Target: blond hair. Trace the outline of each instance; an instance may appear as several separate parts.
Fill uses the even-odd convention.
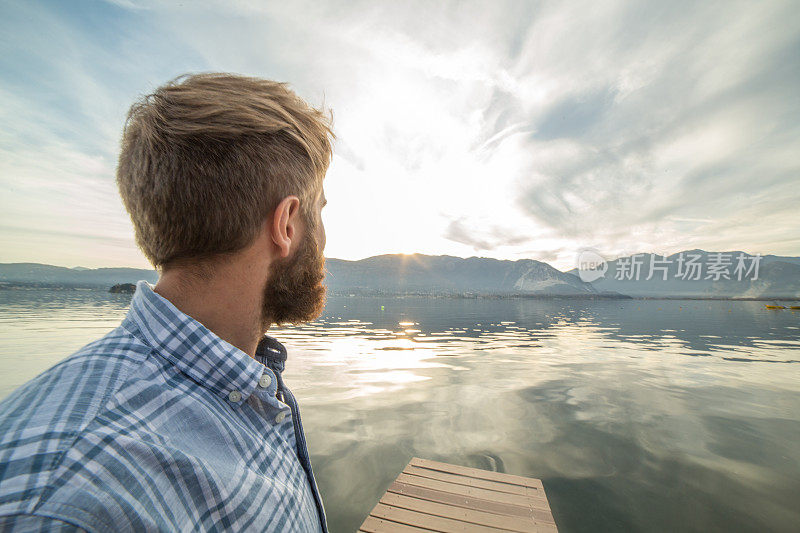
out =
[[[133,221],[137,244],[156,269],[184,262],[202,261],[241,250],[252,243],[266,218],[284,197],[294,194],[301,198],[301,209],[307,217],[331,159],[333,134],[329,115],[308,105],[283,83],[222,73],[179,76],[131,106],[124,129],[116,179],[123,202]]]

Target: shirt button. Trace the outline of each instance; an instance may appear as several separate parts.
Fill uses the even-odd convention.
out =
[[[265,389],[269,387],[272,381],[270,376],[266,373],[264,373],[261,377],[258,382],[258,384],[260,387]]]
[[[279,424],[283,422],[286,416],[286,411],[281,411],[276,415],[275,420],[275,422]]]
[[[235,390],[230,392],[228,398],[230,402],[234,402],[235,403],[240,401],[242,397],[241,392],[237,390]]]

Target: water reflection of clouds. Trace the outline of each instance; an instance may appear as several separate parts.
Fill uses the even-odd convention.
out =
[[[661,350],[667,342],[670,347],[676,340],[684,344],[686,354],[697,354],[709,351],[722,351],[748,344],[756,348],[766,347],[771,342],[764,338],[764,328],[759,324],[750,324],[750,329],[758,329],[760,335],[741,334],[746,328],[729,328],[730,324],[718,323],[712,325],[725,330],[724,335],[703,331],[703,320],[698,321],[696,315],[678,319],[665,313],[663,319],[657,317],[664,327],[654,328],[653,309],[642,309],[641,302],[633,309],[619,306],[623,313],[604,314],[608,309],[597,310],[581,302],[587,308],[554,313],[550,312],[540,313],[538,318],[546,318],[525,323],[518,321],[472,322],[468,324],[437,329],[436,322],[442,322],[442,316],[433,321],[423,320],[394,322],[393,329],[371,326],[373,322],[361,322],[357,320],[330,323],[320,322],[317,326],[325,329],[326,336],[366,334],[373,340],[384,342],[402,337],[412,339],[415,343],[465,340],[470,340],[483,349],[494,349],[494,344],[502,347],[505,342],[516,342],[521,346],[538,345],[541,339],[556,332],[557,328],[568,326],[593,327],[611,337],[641,344],[643,349]],[[774,344],[783,348],[795,348],[798,342],[785,338]],[[452,315],[445,318],[456,322],[465,318]],[[796,328],[786,324],[782,335]],[[340,330],[331,326],[346,326],[346,330]],[[665,308],[659,307],[656,312],[662,312]],[[738,317],[747,320],[750,316]]]
[[[291,379],[295,368],[302,369],[303,374],[311,374],[313,383],[321,382],[331,386],[341,385],[345,388],[333,397],[328,396],[325,401],[335,401],[402,390],[410,383],[431,379],[419,370],[445,365],[435,360],[436,356],[434,345],[420,345],[403,331],[398,332],[389,329],[373,328],[371,323],[353,320],[345,322],[339,321],[330,329],[323,319],[321,325],[311,328],[305,327],[276,329],[270,333],[295,348],[287,364],[287,379]],[[312,353],[323,341],[325,346],[325,356],[321,358]],[[324,372],[319,371],[320,366],[324,368]]]
[[[326,368],[327,375],[317,375],[307,383],[319,379],[342,386],[348,398],[373,396],[413,390],[417,383],[439,379],[460,370],[481,372],[494,387],[518,388],[523,375],[530,383],[560,378],[568,367],[574,366],[585,372],[592,365],[595,377],[618,376],[621,368],[641,376],[642,383],[651,383],[654,388],[676,385],[695,386],[706,384],[709,367],[702,360],[714,359],[714,365],[754,362],[797,362],[800,342],[784,329],[782,338],[768,338],[776,332],[753,319],[754,307],[745,304],[730,312],[731,303],[712,302],[699,316],[689,313],[690,305],[667,302],[525,302],[508,301],[483,303],[498,312],[477,313],[471,302],[436,300],[432,307],[423,299],[385,300],[394,312],[379,311],[377,298],[371,310],[357,309],[370,299],[347,300],[351,307],[329,305],[330,313],[311,325],[275,330],[271,333],[291,345],[296,364],[290,359],[288,377],[296,376],[294,368],[313,373],[315,368]],[[739,370],[718,372],[712,379],[725,382],[728,373],[738,379]],[[675,360],[688,357],[698,363]],[[313,354],[324,350],[324,358]]]
[[[763,313],[760,304],[720,302],[576,301],[330,298],[324,316],[312,324],[270,330],[290,349],[285,379],[299,398],[317,476],[327,502],[335,507],[358,501],[366,513],[412,455],[486,468],[498,465],[512,472],[544,479],[555,513],[601,508],[618,527],[634,508],[643,510],[627,530],[652,522],[652,510],[663,510],[660,520],[685,512],[687,500],[714,525],[722,520],[745,525],[755,510],[783,517],[779,523],[797,523],[796,502],[800,464],[799,365],[775,365],[762,362],[795,363],[800,357],[798,315]],[[97,329],[115,327],[125,312],[124,300],[104,300],[106,295],[42,295],[27,308],[23,300],[0,309],[5,369],[39,365],[37,373],[68,353],[64,340],[80,345],[97,337]]]

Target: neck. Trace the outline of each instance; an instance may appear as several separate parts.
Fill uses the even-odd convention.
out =
[[[210,279],[199,280],[182,269],[171,269],[161,275],[154,290],[169,301],[182,312],[192,317],[222,339],[254,358],[257,345],[266,331],[262,323],[262,311],[264,288],[266,281],[265,269],[246,267],[235,264],[218,267]]]

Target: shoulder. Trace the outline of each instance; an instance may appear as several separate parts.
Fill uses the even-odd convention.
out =
[[[27,435],[34,427],[51,428],[64,424],[72,428],[83,427],[103,403],[141,364],[148,356],[151,349],[121,327],[117,327],[101,338],[93,341],[15,390],[0,404],[0,447],[5,447],[12,437],[24,429]]]
[[[0,403],[0,460],[3,464],[0,474],[0,514],[32,511],[64,453],[103,409],[108,400],[138,372],[151,350],[148,346],[120,326],[101,338],[90,343],[14,391]]]

